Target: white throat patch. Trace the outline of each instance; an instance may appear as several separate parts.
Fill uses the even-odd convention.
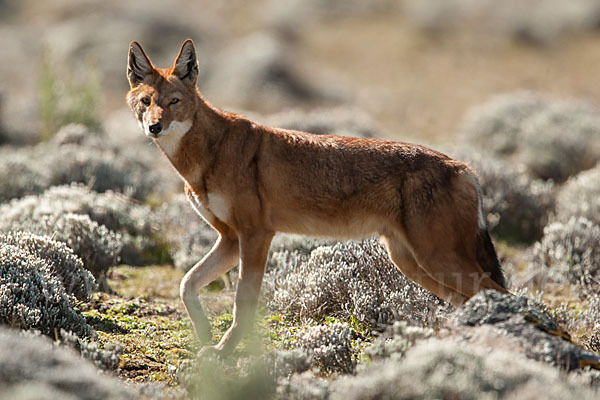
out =
[[[192,120],[187,120],[185,121],[172,121],[168,127],[160,133],[160,136],[154,138],[155,143],[166,153],[168,157],[172,157],[177,150],[180,142],[184,135],[188,132],[192,125]]]

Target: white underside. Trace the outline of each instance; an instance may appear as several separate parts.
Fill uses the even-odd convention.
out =
[[[208,209],[220,220],[226,222],[229,220],[230,214],[230,206],[228,201],[222,196],[218,194],[212,193],[207,193],[208,203]]]
[[[172,121],[169,126],[156,137],[154,137],[155,143],[165,152],[168,157],[172,157],[178,149],[180,142],[184,135],[188,132],[192,125],[192,120],[187,120],[185,121]],[[146,127],[145,132],[147,136],[153,137],[153,135],[149,133],[148,127]]]

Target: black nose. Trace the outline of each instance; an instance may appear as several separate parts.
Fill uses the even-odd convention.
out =
[[[161,132],[162,128],[162,124],[159,122],[149,126],[149,131],[153,134],[157,134]]]

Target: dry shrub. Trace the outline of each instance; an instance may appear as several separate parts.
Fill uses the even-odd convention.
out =
[[[316,325],[303,328],[297,331],[287,340],[290,347],[302,349],[307,355],[311,361],[311,365],[319,368],[320,372],[325,374],[336,373],[350,373],[354,370],[357,351],[354,349],[352,341],[357,336],[353,329],[346,323],[335,322],[335,323]]]
[[[557,399],[572,398],[592,399],[597,396],[596,391],[582,386],[573,379],[565,378],[558,369],[525,358],[510,352],[459,344],[449,340],[432,339],[422,342],[409,350],[401,362],[389,360],[374,363],[362,373],[337,380],[329,386],[329,399],[333,400],[418,399],[422,398],[433,399],[488,399],[541,398]]]
[[[370,361],[379,361],[389,359],[399,361],[403,358],[408,350],[420,341],[434,336],[434,329],[410,326],[404,321],[397,321],[389,328],[368,347],[365,349],[365,353]]]
[[[302,104],[319,105],[337,103],[344,97],[341,88],[335,87],[330,83],[336,79],[319,79],[313,72],[309,77],[303,75],[288,46],[275,36],[264,33],[255,33],[240,39],[225,47],[212,58],[212,67],[209,71],[207,80],[203,85],[203,91],[216,101],[248,109],[270,112],[294,105]]]
[[[12,245],[28,252],[32,255],[44,261],[49,273],[58,279],[69,295],[73,295],[78,300],[85,301],[89,299],[91,295],[97,288],[95,280],[89,271],[85,269],[83,263],[79,257],[75,255],[72,249],[60,241],[54,240],[47,236],[40,236],[32,234],[28,232],[15,232],[6,234],[0,234],[0,243],[3,245]]]
[[[515,92],[495,96],[483,104],[472,109],[467,113],[461,129],[464,141],[499,156],[507,158],[513,163],[523,165],[531,176],[547,180],[551,179],[556,182],[561,182],[580,171],[591,168],[600,158],[600,111],[590,103],[578,100],[556,100],[536,93],[524,92]]]
[[[80,355],[72,350],[61,346],[56,346],[46,338],[23,334],[16,331],[0,327],[0,385],[2,389],[2,397],[8,399],[67,399],[98,400],[109,399],[122,400],[135,398],[135,391],[117,379],[105,374],[99,374],[97,369],[90,362],[81,359]]]
[[[109,233],[108,237],[118,237],[122,247],[119,253],[122,262],[132,265],[140,265],[160,261],[162,249],[165,245],[156,238],[157,224],[155,215],[150,208],[120,194],[110,191],[99,193],[90,190],[82,185],[73,184],[61,186],[52,187],[40,195],[34,195],[14,200],[9,203],[0,205],[0,230],[31,230],[37,232],[43,232],[43,228],[39,228],[43,219],[55,219],[62,215],[73,214],[86,216],[100,227],[91,229],[108,230],[115,233]]]
[[[550,311],[545,304],[528,298],[523,295],[500,294],[492,289],[475,295],[455,314],[455,335],[469,341],[485,345],[493,344],[501,348],[508,349],[516,354],[522,353],[529,358],[545,362],[568,371],[579,369],[587,365],[600,365],[600,359],[596,355],[572,342],[570,336],[559,323],[558,319]],[[464,326],[476,328],[460,328]]]
[[[544,283],[568,283],[577,285],[584,290],[581,294],[597,291],[600,277],[600,226],[582,217],[571,217],[568,221],[551,223],[544,230],[544,237],[529,250],[530,265],[529,269],[535,283],[543,289]]]
[[[57,135],[54,141],[39,144],[35,146],[14,148],[10,147],[0,149],[0,203],[27,195],[40,193],[50,187],[74,182],[88,185],[97,192],[113,191],[122,193],[135,199],[142,200],[152,193],[161,192],[161,180],[160,171],[153,171],[151,160],[145,159],[127,147],[122,148],[112,145],[108,138],[98,133],[94,133],[79,125],[64,127]]]
[[[64,214],[42,216],[37,219],[28,219],[20,221],[3,221],[0,225],[0,232],[30,232],[37,235],[45,235],[64,243],[83,261],[83,265],[104,285],[104,278],[109,268],[117,264],[122,245],[119,235],[107,229],[104,225],[100,225],[85,215],[68,213]]]
[[[560,188],[557,196],[556,205],[556,219],[562,222],[566,222],[573,217],[583,217],[600,226],[600,163],[593,168],[582,172],[572,177]]]
[[[429,325],[436,326],[442,322],[451,306],[402,275],[389,259],[386,250],[377,240],[372,239],[359,242],[349,242],[320,247],[312,251],[309,256],[293,251],[283,250],[273,254],[265,279],[264,285],[268,306],[272,311],[291,315],[298,319],[309,318],[318,320],[326,316],[337,316],[341,318],[355,318],[358,322],[375,325],[391,323],[396,320],[406,320],[415,325]]]
[[[68,294],[59,277],[55,275],[50,263],[25,249],[10,244],[0,243],[0,322],[15,328],[26,329],[36,329],[52,337],[62,328],[76,333],[81,336],[92,336],[92,329],[87,324],[84,317],[73,308],[74,303],[72,297]]]

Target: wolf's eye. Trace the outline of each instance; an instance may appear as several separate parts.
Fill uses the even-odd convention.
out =
[[[174,98],[170,101],[170,105],[173,105],[178,103],[179,101],[179,99],[178,98]]]
[[[141,100],[141,101],[145,106],[149,106],[151,102],[150,98],[146,97],[143,97]]]

